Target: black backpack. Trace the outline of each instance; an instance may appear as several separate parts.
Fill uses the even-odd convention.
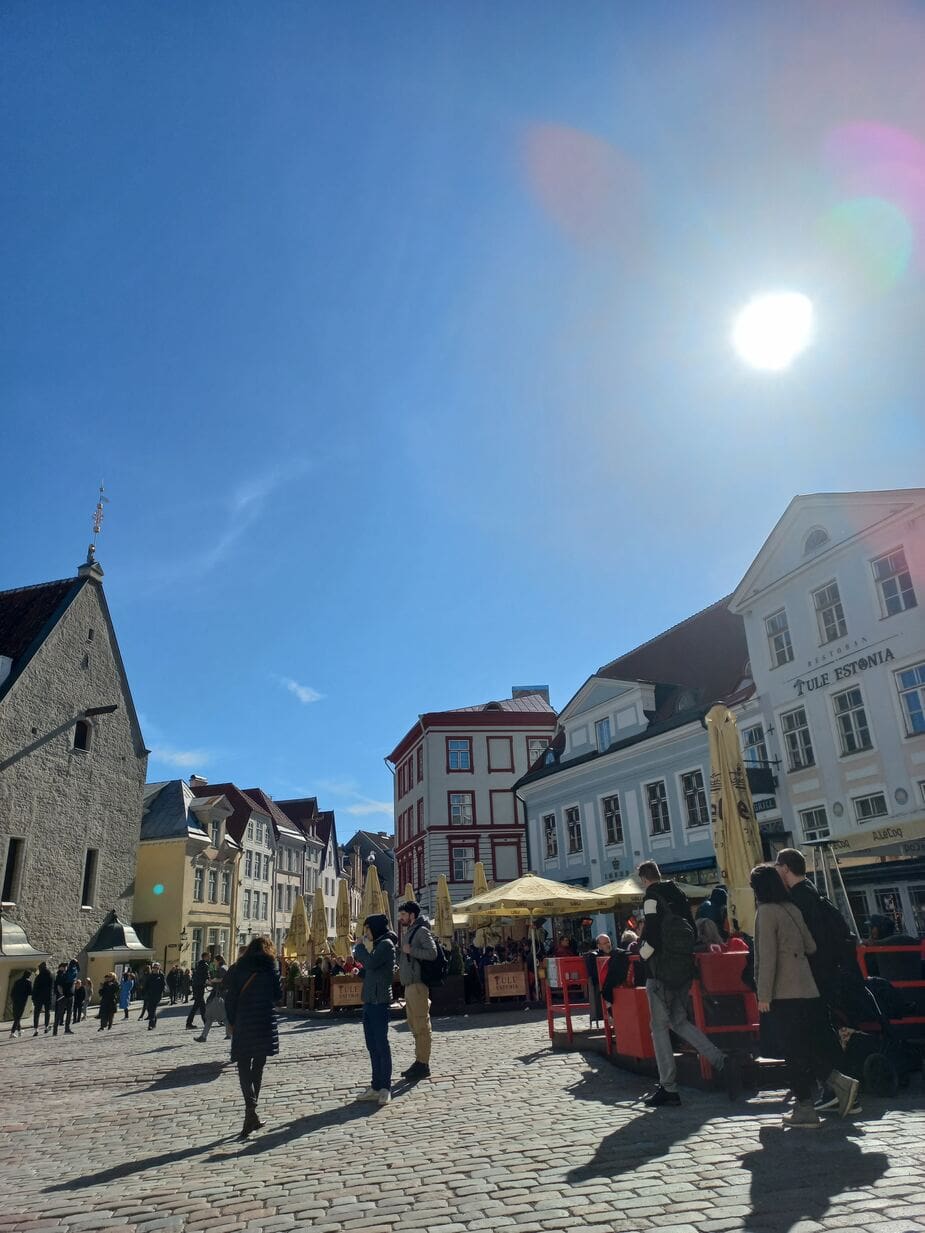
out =
[[[672,904],[662,899],[667,910],[661,921],[659,948],[648,962],[654,978],[670,989],[679,989],[690,983],[695,973],[694,948],[696,937],[694,929],[686,916],[676,912]]]
[[[821,893],[818,897],[818,905],[814,914],[811,929],[817,948],[817,955],[811,957],[822,972],[836,972],[855,957],[856,951],[854,939],[847,923],[835,904]]]
[[[439,940],[434,936],[434,941],[436,948],[436,955],[433,959],[419,960],[422,981],[429,988],[439,987],[445,984],[449,967],[449,961],[446,951]],[[421,925],[416,925],[408,937],[409,945],[414,934]]]

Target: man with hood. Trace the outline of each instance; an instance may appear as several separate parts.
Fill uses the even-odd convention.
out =
[[[646,965],[646,991],[650,1009],[651,1032],[660,1082],[643,1103],[650,1107],[681,1105],[671,1031],[688,1042],[723,1076],[730,1098],[735,1098],[739,1089],[739,1066],[736,1058],[723,1054],[689,1019],[687,1013],[688,998],[695,967],[693,957],[695,934],[689,903],[680,888],[671,880],[662,880],[658,864],[647,860],[638,867],[638,876],[645,886],[644,925],[639,953]]]
[[[53,988],[53,978],[48,969],[47,962],[39,962],[38,970],[32,986],[34,1036],[38,1036],[38,1029],[40,1014],[44,1009],[44,1032],[48,1032],[50,1028],[50,1012]]]
[[[437,946],[430,924],[423,915],[419,903],[410,899],[399,907],[398,920],[404,934],[399,961],[399,979],[404,988],[407,1021],[415,1042],[415,1062],[401,1074],[412,1083],[429,1076],[432,1041],[432,1034],[429,1011],[430,1007],[429,988],[422,975],[422,962],[437,958]]]
[[[166,983],[165,978],[159,963],[153,962],[144,986],[144,1006],[147,1013],[148,1025],[148,1030],[153,1030],[156,1025],[158,1006],[164,994]]]
[[[362,938],[354,950],[355,957],[363,966],[363,1021],[365,1042],[370,1058],[372,1073],[370,1086],[357,1098],[361,1101],[377,1102],[382,1107],[391,1101],[392,1059],[388,1037],[389,1009],[391,1001],[397,939],[388,926],[388,918],[383,914],[372,914],[364,920]]]

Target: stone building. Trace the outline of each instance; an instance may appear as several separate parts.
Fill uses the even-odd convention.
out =
[[[0,884],[3,916],[21,926],[33,946],[57,959],[80,955],[113,908],[122,920],[132,920],[135,861],[138,846],[147,755],[102,584],[102,571],[91,557],[74,578],[0,592]]]

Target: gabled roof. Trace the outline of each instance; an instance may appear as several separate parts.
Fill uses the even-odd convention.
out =
[[[521,694],[515,698],[505,699],[483,703],[472,706],[453,708],[453,713],[495,711],[499,710],[511,713],[538,712],[555,714],[554,710],[543,693]]]
[[[190,808],[191,803],[195,798],[191,789],[182,779],[144,785],[143,810],[140,835],[141,841],[196,838],[208,840],[208,832]]]
[[[258,788],[244,789],[244,794],[253,800],[269,814],[277,839],[282,835],[290,839],[304,840],[305,836],[300,827],[293,823],[271,798]]]
[[[233,813],[226,820],[226,830],[239,844],[242,840],[253,811],[269,817],[269,810],[231,783],[210,784],[196,784],[190,789],[196,797],[205,797],[221,794],[226,797],[233,808]]]

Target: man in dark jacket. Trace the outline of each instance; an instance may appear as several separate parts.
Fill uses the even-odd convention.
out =
[[[13,1019],[10,1036],[22,1037],[21,1019],[33,988],[30,972],[23,972],[12,985],[10,989],[10,997],[13,1013]]]
[[[46,964],[43,960],[39,965],[32,987],[34,1036],[38,1036],[38,1029],[40,1014],[44,1009],[44,1030],[46,1034],[50,1029],[50,1012],[53,989],[53,978]]]
[[[195,966],[192,975],[191,982],[193,999],[192,1006],[186,1021],[185,1028],[191,1030],[194,1026],[194,1018],[198,1012],[201,1016],[205,1025],[205,993],[211,975],[210,968],[211,952],[205,951]]]
[[[53,1035],[57,1035],[60,1026],[63,1021],[65,1034],[72,1034],[71,1023],[73,1008],[73,995],[75,982],[79,971],[76,961],[72,960],[69,964],[60,963],[54,981],[55,1005],[55,1013]]]
[[[145,983],[144,994],[144,1005],[147,1012],[148,1030],[153,1030],[156,1025],[158,1006],[164,994],[166,983],[165,978],[159,963],[153,962]]]
[[[687,1009],[693,966],[694,927],[688,902],[682,891],[671,881],[662,881],[660,871],[655,861],[645,861],[638,867],[638,875],[645,887],[643,935],[639,953],[646,963],[646,989],[650,1010],[651,1032],[660,1082],[644,1102],[648,1107],[677,1106],[681,1104],[671,1032],[688,1041],[724,1078],[731,1099],[738,1093],[739,1073],[737,1060],[724,1054],[688,1019]],[[681,918],[690,928],[690,976],[678,983],[674,974],[668,977],[668,948],[665,935],[668,931],[668,918],[673,915]]]

